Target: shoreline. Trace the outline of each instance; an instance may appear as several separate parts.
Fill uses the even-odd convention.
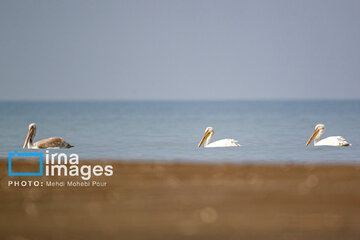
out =
[[[0,236],[4,239],[128,239],[171,239],[298,239],[357,239],[360,233],[360,164],[253,164],[154,162],[142,162],[98,160],[81,160],[79,165],[111,164],[114,168],[114,175],[93,177],[88,181],[106,182],[106,186],[42,186],[8,187],[8,181],[45,181],[60,182],[65,181],[84,182],[81,177],[57,176],[25,177],[7,176],[7,161],[0,160]],[[19,163],[20,170],[28,165]]]

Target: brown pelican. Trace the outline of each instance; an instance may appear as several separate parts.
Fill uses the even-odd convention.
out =
[[[34,143],[33,142],[36,132],[36,124],[34,123],[30,123],[28,133],[24,143],[23,148],[26,148],[26,145],[28,149],[54,149],[65,148],[69,148],[73,147],[60,137],[55,137],[44,139]]]

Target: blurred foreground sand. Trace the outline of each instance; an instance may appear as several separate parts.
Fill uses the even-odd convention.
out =
[[[81,181],[81,177],[9,177],[7,173],[7,160],[1,159],[0,167],[0,240],[25,239],[165,239],[169,240],[184,239],[341,239],[360,239],[360,165],[257,165],[153,163],[141,163],[98,161],[89,161],[88,164],[112,164],[114,168],[114,177],[95,177],[90,180],[107,181],[107,187],[8,187],[8,180],[68,181],[73,180]]]

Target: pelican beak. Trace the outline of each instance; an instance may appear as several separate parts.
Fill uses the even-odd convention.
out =
[[[313,133],[312,136],[311,136],[306,144],[307,147],[319,132],[320,130],[321,129],[316,129]]]
[[[202,139],[198,145],[198,148],[200,148],[203,143],[207,138],[210,134],[210,132],[205,132],[205,133]]]
[[[26,137],[25,142],[23,146],[23,149],[25,149],[27,144],[28,144],[28,143],[30,139],[33,134],[33,130],[31,127],[31,130],[30,128]]]

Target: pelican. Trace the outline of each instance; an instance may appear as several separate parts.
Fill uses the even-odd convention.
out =
[[[224,139],[209,143],[214,134],[214,131],[212,127],[207,127],[205,131],[205,133],[202,139],[198,145],[198,147],[199,149],[205,140],[204,148],[212,147],[231,147],[240,146],[240,144],[238,144],[238,141],[233,139]]]
[[[29,149],[54,149],[65,148],[69,148],[73,147],[60,137],[55,137],[44,139],[34,143],[33,142],[36,132],[36,124],[34,123],[30,123],[28,133],[24,143],[23,148],[27,147]]]
[[[317,124],[315,127],[315,129],[312,135],[306,144],[307,147],[315,137],[314,144],[314,146],[348,146],[350,145],[343,137],[339,136],[334,136],[328,137],[319,141],[319,140],[321,136],[324,132],[325,126],[324,124]]]

